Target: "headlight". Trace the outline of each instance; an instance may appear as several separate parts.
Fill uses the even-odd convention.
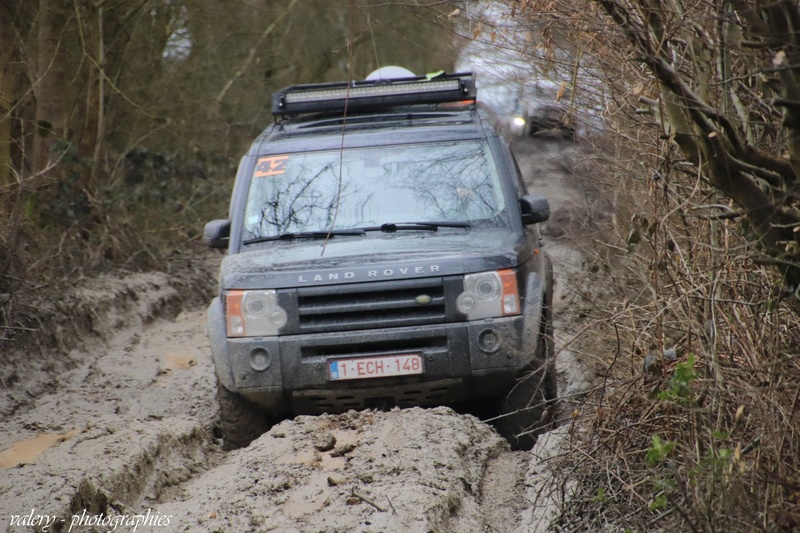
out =
[[[522,127],[524,126],[526,122],[524,118],[518,116],[513,118],[513,124],[518,127]]]
[[[244,291],[228,291],[226,295],[227,337],[242,337],[273,336],[277,335],[279,330],[287,323],[288,317],[286,311],[277,304],[276,290]]]
[[[497,271],[472,274],[464,276],[464,292],[459,295],[456,300],[457,309],[468,317],[468,320],[515,315],[520,313],[519,297],[516,279],[516,271],[511,268]]]

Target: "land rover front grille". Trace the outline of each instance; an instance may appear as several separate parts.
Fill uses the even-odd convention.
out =
[[[308,333],[436,324],[464,319],[455,311],[455,298],[461,290],[462,282],[460,278],[424,278],[403,280],[302,288],[297,290],[297,311],[299,332]]]

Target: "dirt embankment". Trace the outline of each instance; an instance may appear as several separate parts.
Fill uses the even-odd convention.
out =
[[[0,444],[0,531],[313,531],[543,531],[554,512],[556,486],[547,474],[547,457],[557,452],[568,426],[543,435],[533,452],[512,452],[488,424],[446,408],[353,412],[335,416],[301,417],[280,423],[246,449],[224,453],[213,433],[216,413],[213,372],[205,334],[205,311],[196,305],[181,306],[188,287],[202,293],[213,280],[213,268],[196,269],[192,285],[163,274],[131,276],[93,285],[87,306],[93,306],[91,327],[80,330],[105,340],[84,345],[90,348],[23,365],[6,360],[6,369],[17,377],[5,381],[3,410],[6,414]],[[552,144],[520,151],[523,166],[533,187],[550,197],[554,215],[547,229],[547,249],[554,258],[557,280],[556,317],[573,299],[573,275],[581,269],[581,256],[565,237],[570,226],[584,220],[583,196],[571,185],[570,175],[579,165],[579,154],[572,148]],[[556,322],[559,376],[562,395],[570,399],[588,386],[588,374],[565,346],[570,326],[561,318]],[[561,418],[570,418],[566,401]]]

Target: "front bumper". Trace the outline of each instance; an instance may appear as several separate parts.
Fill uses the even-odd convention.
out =
[[[311,414],[369,407],[453,404],[476,398],[498,397],[510,389],[519,372],[533,360],[537,341],[538,319],[535,327],[523,316],[447,324],[273,337],[226,339],[222,331],[210,331],[216,368],[222,384],[270,413],[291,414]],[[376,378],[346,381],[330,381],[328,374],[328,360],[414,352],[422,355],[424,372],[418,375]],[[222,313],[212,305],[209,314],[209,325],[222,324],[214,315]]]

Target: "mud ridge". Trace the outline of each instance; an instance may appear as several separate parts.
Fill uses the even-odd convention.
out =
[[[19,409],[55,387],[60,375],[84,361],[83,353],[97,348],[120,330],[136,323],[147,324],[158,318],[174,318],[181,311],[209,301],[215,287],[215,268],[219,261],[218,257],[203,255],[201,260],[178,266],[172,275],[159,272],[130,274],[122,277],[108,275],[82,281],[64,292],[62,297],[40,304],[36,316],[29,317],[30,329],[16,336],[0,340],[0,423]]]
[[[0,485],[0,492],[5,495],[0,510],[7,517],[24,510],[39,509],[59,517],[50,531],[67,530],[73,516],[83,513],[107,515],[135,514],[139,510],[153,506],[165,492],[207,469],[215,461],[216,449],[206,431],[199,423],[181,419],[165,419],[161,421],[129,423],[126,428],[115,427],[87,429],[48,452],[47,456],[31,464],[24,464],[5,472]],[[94,465],[76,464],[74,457],[97,457],[98,461]],[[33,488],[24,481],[32,478],[40,480]],[[125,445],[137,441],[137,446]]]
[[[485,531],[478,503],[482,478],[488,461],[508,449],[508,445],[488,426],[471,416],[459,415],[447,407],[429,409],[407,409],[384,412],[369,411],[311,417],[302,416],[279,424],[245,449],[229,453],[224,464],[186,483],[181,499],[154,507],[154,513],[173,516],[185,531],[215,531],[241,532],[259,530],[348,532],[359,531]]]

